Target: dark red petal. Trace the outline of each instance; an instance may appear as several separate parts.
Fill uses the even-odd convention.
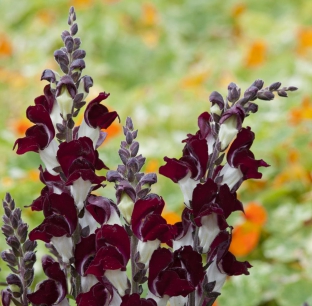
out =
[[[57,153],[57,158],[60,164],[65,175],[68,176],[69,170],[71,166],[75,159],[79,158],[79,159],[83,158],[90,162],[94,166],[97,161],[97,157],[94,150],[92,140],[87,137],[82,137],[78,139],[68,142],[64,142],[60,144],[59,149]]]
[[[178,160],[174,158],[173,159],[166,157],[164,157],[164,161],[167,163],[159,168],[159,173],[171,179],[173,182],[178,183],[178,181],[185,177],[189,171],[187,167],[182,163]]]
[[[114,225],[102,225],[102,227],[96,231],[96,249],[98,250],[103,246],[109,245],[113,246],[122,254],[123,258],[123,264],[126,265],[130,257],[130,240],[128,235],[126,231],[122,226],[116,224]]]
[[[124,262],[122,254],[114,247],[112,246],[106,246],[99,249],[85,272],[85,274],[92,274],[98,277],[102,277],[104,274],[106,270],[110,270],[125,269],[126,265]]]
[[[77,305],[78,306],[101,306],[106,305],[109,301],[111,297],[107,289],[103,284],[99,283],[98,283],[93,286],[92,286],[88,292],[79,294],[76,299]]]
[[[192,204],[193,212],[194,210],[194,215],[197,216],[201,210],[204,205],[213,202],[216,196],[218,191],[218,187],[216,183],[211,179],[209,179],[203,184],[197,184],[193,192]]]
[[[203,278],[205,273],[203,268],[201,255],[197,252],[193,250],[194,249],[190,246],[186,246],[174,252],[174,257],[178,257],[179,260],[183,262],[183,266],[187,271],[189,276],[188,278],[191,282],[194,287],[196,287]]]
[[[110,218],[111,214],[111,209],[116,209],[114,210],[118,211],[116,204],[114,203],[110,200],[104,197],[92,195],[90,195],[87,199],[87,201],[86,208],[97,222],[102,225],[103,224],[107,222]]]
[[[233,212],[239,210],[244,212],[242,203],[237,199],[237,197],[236,192],[231,193],[230,189],[229,189],[228,185],[225,184],[220,187],[217,197],[216,201],[221,208],[222,208],[224,215],[225,218],[227,219],[229,215]]]
[[[106,99],[109,95],[104,92],[99,94],[96,98],[89,102],[85,111],[84,116],[85,122],[91,127],[95,128],[99,127],[101,129],[107,129],[118,116],[117,112],[113,111],[114,112],[109,112],[107,108],[103,105],[99,103]]]
[[[42,126],[35,125],[27,129],[26,133],[26,137],[17,139],[15,142],[13,149],[15,149],[16,145],[18,146],[17,152],[16,153],[20,155],[25,153],[31,151],[38,153],[40,151],[38,150],[43,150],[49,143],[49,138],[44,127]]]
[[[248,275],[250,274],[248,270],[248,268],[250,268],[252,267],[248,261],[241,262],[236,260],[236,258],[231,252],[227,252],[222,258],[222,267],[225,273],[231,276],[234,275],[239,275],[243,274]]]
[[[88,265],[92,259],[96,252],[95,249],[95,234],[92,234],[87,237],[86,238],[82,237],[80,242],[76,245],[75,252],[75,265],[76,269],[80,275],[84,275],[85,271],[88,267]]]
[[[160,296],[156,287],[156,282],[158,281],[158,277],[159,273],[163,271],[172,261],[173,257],[173,255],[169,249],[161,248],[154,250],[153,255],[152,254],[149,266],[148,287],[151,292],[156,296]]]
[[[189,281],[185,279],[181,279],[175,271],[171,270],[170,271],[166,271],[162,273],[161,278],[157,281],[156,282],[156,286],[158,294],[161,296],[167,295],[171,297],[174,296],[181,296],[185,297],[190,293],[194,291],[195,289]]]
[[[32,303],[36,305],[44,304],[46,305],[50,305],[55,304],[58,299],[59,295],[57,286],[54,280],[44,280],[39,286],[38,290],[33,293],[27,295],[28,300]]]
[[[135,293],[134,293],[130,295],[126,295],[122,297],[122,302],[120,306],[135,306],[133,305],[140,306],[157,306],[157,303],[152,299],[146,299],[140,298],[139,294]]]

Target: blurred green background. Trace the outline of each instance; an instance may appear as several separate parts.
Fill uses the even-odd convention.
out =
[[[312,202],[311,182],[312,159],[311,155],[312,105],[311,95],[312,89],[312,0],[261,0],[170,0],[100,0],[47,1],[35,0],[0,0],[1,13],[0,30],[0,195],[10,192],[20,207],[30,204],[39,195],[42,185],[38,179],[39,155],[29,153],[19,157],[12,150],[15,139],[22,136],[29,125],[25,116],[25,110],[42,91],[46,82],[39,82],[42,71],[47,68],[60,71],[53,57],[53,52],[63,45],[59,34],[67,28],[68,9],[72,5],[76,7],[79,29],[78,35],[82,40],[82,47],[87,53],[85,74],[93,76],[94,84],[87,101],[91,101],[101,90],[112,93],[106,104],[112,110],[117,110],[123,124],[130,115],[139,131],[140,151],[147,159],[145,171],[157,172],[165,156],[180,158],[182,147],[181,141],[188,132],[196,133],[198,115],[209,109],[208,96],[214,89],[226,96],[228,83],[235,82],[244,90],[256,79],[262,78],[267,86],[278,80],[285,86],[298,86],[299,90],[286,99],[278,97],[273,102],[259,101],[259,112],[246,119],[245,126],[250,125],[257,135],[252,149],[257,159],[263,159],[272,166],[263,170],[263,179],[245,182],[238,195],[246,206],[246,215],[235,214],[231,221],[235,226],[232,250],[240,260],[249,260],[253,266],[250,276],[233,277],[228,280],[218,301],[218,306],[289,306],[300,305],[306,301],[312,304]],[[165,217],[170,221],[175,221],[183,207],[183,199],[178,187],[169,180],[159,176],[159,183],[153,187],[153,191],[163,196],[167,204]],[[116,153],[123,137],[120,126],[116,122],[108,132],[108,138],[99,150],[104,162],[112,169],[116,169],[120,159]],[[22,214],[32,229],[41,221],[41,214],[25,209]],[[97,193],[114,199],[114,188],[111,184]],[[1,262],[0,282],[4,280],[7,268]],[[38,252],[38,258],[46,251],[41,247]],[[1,252],[4,245],[1,239]]]

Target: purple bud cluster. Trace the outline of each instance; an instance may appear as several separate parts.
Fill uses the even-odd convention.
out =
[[[34,278],[34,265],[36,261],[36,257],[35,250],[37,243],[28,239],[27,240],[28,226],[21,218],[21,209],[15,207],[15,203],[11,196],[7,193],[3,203],[4,212],[3,221],[4,224],[1,228],[2,232],[6,239],[6,242],[9,247],[9,249],[2,252],[1,255],[2,260],[5,261],[12,272],[7,276],[6,281],[8,287],[2,291],[2,305],[7,306],[12,302],[16,305],[28,305],[27,294],[30,286]]]

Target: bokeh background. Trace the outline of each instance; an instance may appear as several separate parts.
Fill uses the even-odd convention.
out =
[[[228,280],[218,301],[218,306],[288,306],[301,305],[306,301],[312,304],[312,159],[311,155],[312,107],[311,95],[312,91],[312,2],[308,0],[230,0],[226,1],[212,0],[52,0],[0,0],[0,197],[10,191],[19,207],[27,206],[39,195],[42,185],[38,179],[39,156],[31,153],[19,157],[12,149],[15,139],[22,136],[30,125],[25,116],[25,110],[42,91],[45,84],[39,81],[42,71],[47,68],[60,71],[53,57],[53,51],[63,46],[59,34],[67,28],[67,16],[70,5],[75,5],[82,47],[87,53],[85,74],[93,76],[94,84],[87,102],[103,90],[111,93],[106,105],[112,110],[117,110],[123,124],[130,115],[139,131],[140,151],[147,159],[144,171],[157,172],[165,156],[180,158],[182,146],[181,142],[187,133],[196,133],[198,115],[209,109],[208,96],[214,89],[226,96],[228,84],[233,81],[244,90],[256,79],[262,78],[267,86],[278,80],[285,86],[297,86],[300,90],[291,94],[287,99],[278,97],[273,101],[259,101],[259,112],[246,119],[245,125],[250,125],[256,134],[253,150],[257,159],[263,159],[272,166],[263,170],[262,180],[244,182],[238,195],[245,205],[246,215],[235,213],[230,222],[235,225],[231,250],[241,260],[249,260],[253,266],[250,276],[233,277]],[[153,191],[163,196],[167,204],[165,214],[169,222],[176,222],[183,207],[183,198],[178,187],[169,180],[159,176],[159,183],[153,187]],[[121,126],[116,122],[108,131],[108,138],[99,151],[105,163],[115,170],[119,162],[117,151],[123,136]],[[32,228],[40,222],[41,215],[24,208],[23,215]],[[114,188],[110,184],[98,194],[114,198]],[[5,279],[6,267],[1,262],[0,282]],[[40,244],[38,258],[44,253],[44,246]],[[2,237],[0,249],[4,248]]]

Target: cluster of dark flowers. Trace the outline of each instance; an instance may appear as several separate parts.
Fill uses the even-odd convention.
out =
[[[216,91],[210,95],[210,113],[205,112],[198,117],[198,132],[194,135],[188,133],[181,159],[164,157],[166,164],[159,168],[159,173],[179,184],[184,197],[184,209],[181,222],[171,225],[161,216],[165,203],[162,197],[151,192],[151,186],[157,182],[157,174],[140,172],[146,160],[139,152],[138,131],[134,129],[132,120],[128,117],[123,130],[125,138],[118,152],[122,163],[116,169],[108,171],[106,177],[97,175],[96,170],[109,169],[99,157],[98,149],[105,139],[105,131],[119,115],[102,104],[110,95],[103,92],[85,106],[83,123],[76,127],[74,119],[83,107],[93,81],[90,76],[83,76],[85,51],[80,49],[81,40],[75,36],[78,30],[75,11],[71,7],[68,20],[70,30],[61,34],[65,46],[53,54],[64,75],[51,70],[44,70],[41,79],[50,82],[44,88],[44,94],[35,99],[35,104],[27,109],[27,117],[34,125],[27,130],[25,137],[16,140],[17,155],[31,151],[38,152],[45,167],[40,166],[40,179],[44,186],[40,195],[29,207],[34,211],[43,211],[44,221],[28,233],[28,227],[21,219],[21,212],[9,194],[5,198],[2,230],[10,249],[1,253],[2,258],[13,272],[6,279],[8,287],[2,291],[2,305],[7,306],[14,304],[18,306],[35,305],[69,305],[69,299],[74,299],[79,306],[121,305],[125,306],[140,305],[144,306],[165,305],[209,306],[216,300],[227,277],[235,275],[249,274],[250,263],[237,261],[235,257],[229,250],[233,230],[227,219],[233,211],[243,211],[243,205],[237,198],[236,192],[244,180],[261,178],[259,168],[269,166],[262,160],[257,160],[250,149],[255,137],[250,127],[244,128],[242,123],[246,117],[257,111],[256,99],[272,100],[275,93],[285,98],[288,91],[295,91],[296,87],[281,87],[281,83],[277,82],[268,87],[263,87],[263,81],[257,79],[241,96],[241,90],[232,82],[228,87],[228,93],[225,99]],[[38,284],[32,293],[30,287],[34,277],[34,271],[36,240],[44,241],[50,253],[42,258],[42,267],[47,279]],[[102,188],[105,180],[115,183],[116,201],[94,194],[95,189]]]

